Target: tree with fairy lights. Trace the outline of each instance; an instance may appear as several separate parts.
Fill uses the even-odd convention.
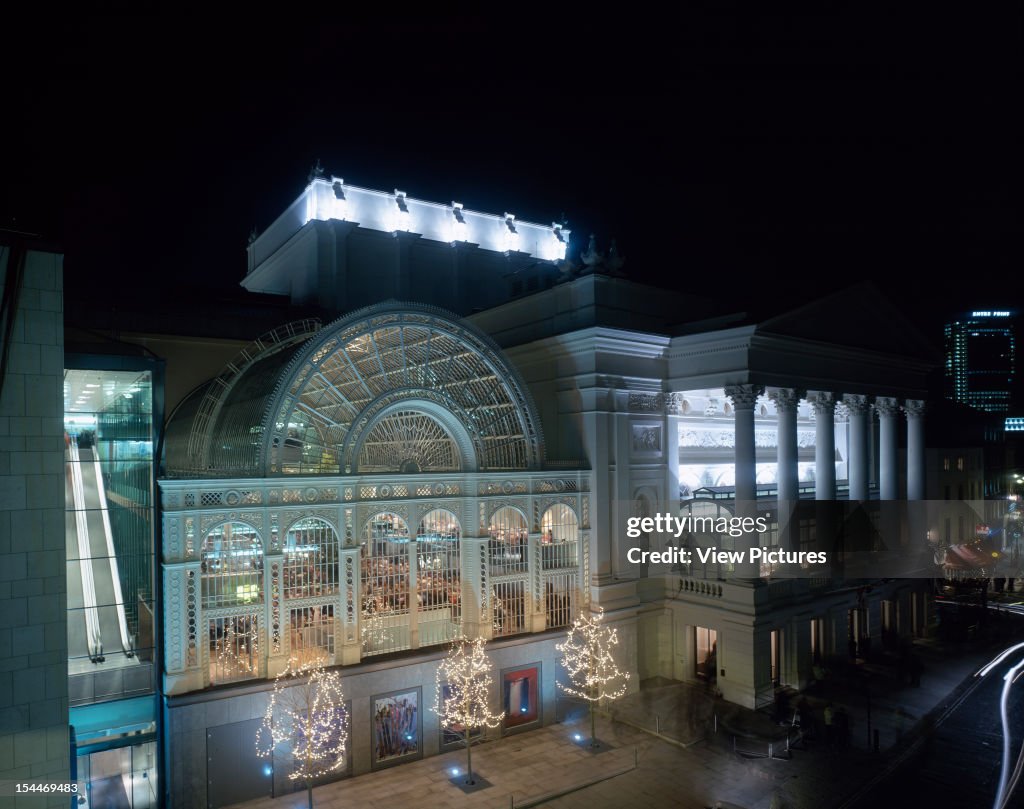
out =
[[[326,670],[322,660],[300,666],[292,659],[287,669],[276,678],[273,692],[257,735],[257,754],[268,758],[279,744],[287,743],[290,747],[294,765],[288,776],[290,780],[302,780],[306,782],[309,809],[313,809],[313,783],[316,778],[339,769],[344,764],[347,744],[347,713],[345,709],[340,673]]]
[[[504,713],[492,714],[489,705],[489,696],[493,683],[493,668],[485,652],[485,639],[479,638],[471,641],[461,636],[454,640],[448,654],[437,669],[434,712],[438,714],[442,727],[450,732],[462,734],[467,752],[467,776],[464,784],[470,785],[474,784],[471,753],[471,733],[497,727],[504,717]]]
[[[588,614],[582,611],[568,631],[566,641],[555,646],[557,650],[563,653],[562,664],[569,676],[570,684],[566,685],[559,681],[558,686],[567,694],[587,701],[589,705],[591,732],[590,747],[598,747],[595,729],[595,708],[600,702],[613,700],[625,694],[630,673],[619,670],[610,650],[618,644],[617,630],[603,625],[603,609],[599,607]],[[616,689],[611,684],[621,679],[621,683]]]

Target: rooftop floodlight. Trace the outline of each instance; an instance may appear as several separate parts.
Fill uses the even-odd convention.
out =
[[[395,209],[393,215],[393,223],[392,232],[396,233],[400,231],[409,232],[411,229],[411,217],[405,192],[397,189],[394,190],[395,203]]]
[[[332,218],[346,221],[348,212],[348,202],[344,188],[344,182],[342,178],[332,177],[332,182],[331,187],[333,192],[332,211]]]
[[[505,242],[504,248],[506,252],[514,252],[519,250],[519,233],[516,227],[514,214],[506,212],[504,215],[505,223],[505,232],[504,236]]]
[[[457,242],[468,242],[468,226],[466,221],[462,203],[452,201],[452,217],[451,236],[450,241],[453,245]]]

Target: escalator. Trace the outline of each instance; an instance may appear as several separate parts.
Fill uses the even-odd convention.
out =
[[[100,464],[93,448],[80,448],[75,438],[68,441],[68,504],[75,510],[67,515],[68,557],[69,561],[68,590],[69,606],[77,609],[69,619],[69,656],[88,657],[93,664],[104,663],[108,656],[134,656],[134,641],[128,626]]]

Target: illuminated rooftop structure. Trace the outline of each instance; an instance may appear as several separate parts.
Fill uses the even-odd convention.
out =
[[[384,192],[348,185],[340,178],[314,175],[302,193],[261,235],[252,237],[248,250],[248,270],[242,285],[249,291],[290,296],[293,303],[318,305],[335,310],[348,310],[390,298],[411,299],[443,306],[461,315],[505,301],[511,276],[538,264],[549,264],[552,277],[556,274],[555,263],[565,259],[570,232],[558,223],[546,226],[519,219],[513,214],[492,215],[469,210],[460,203],[441,204],[412,198],[403,191]]]
[[[945,326],[945,372],[947,387],[947,397],[978,409],[994,413],[1004,413],[1009,411],[1013,394],[1015,368],[1015,334],[1014,313],[1007,310],[976,310]]]

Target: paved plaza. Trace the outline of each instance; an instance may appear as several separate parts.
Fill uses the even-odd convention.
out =
[[[576,734],[587,736],[590,727],[583,712],[570,706],[565,721],[540,729],[474,747],[474,769],[493,786],[468,795],[449,783],[452,769],[465,767],[465,751],[456,751],[374,773],[346,779],[313,790],[318,809],[342,809],[399,806],[496,809],[541,805],[555,809],[615,809],[622,807],[705,809],[720,800],[747,809],[768,809],[774,795],[787,809],[824,809],[841,806],[900,758],[919,732],[955,702],[965,683],[998,646],[968,649],[955,656],[951,648],[931,642],[917,642],[915,650],[925,664],[919,687],[876,667],[858,671],[854,682],[838,676],[816,693],[800,695],[807,737],[786,756],[786,739],[797,742],[794,728],[780,726],[770,710],[750,711],[722,702],[704,689],[677,683],[646,683],[644,690],[617,703],[611,717],[600,716],[597,725],[598,735],[611,749],[594,755],[574,740]],[[820,712],[827,701],[849,714],[850,736],[847,748],[826,743],[820,730]],[[306,806],[305,791],[275,799],[267,798],[236,805],[236,809],[299,809]],[[867,699],[862,680],[870,684],[872,735],[867,734]],[[880,752],[873,752],[873,731],[878,730]],[[778,758],[766,758],[769,743]]]

